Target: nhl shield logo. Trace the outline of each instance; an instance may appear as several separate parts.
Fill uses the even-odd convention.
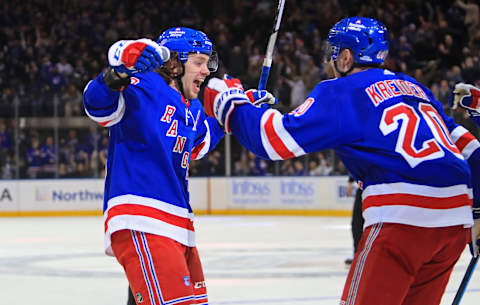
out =
[[[190,277],[188,276],[184,276],[184,280],[185,286],[188,286],[186,287],[190,286]]]
[[[143,303],[144,300],[142,294],[138,292],[136,294],[136,301],[138,304]]]

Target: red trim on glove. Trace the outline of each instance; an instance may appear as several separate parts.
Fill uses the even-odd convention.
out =
[[[138,58],[146,47],[148,45],[147,44],[140,42],[136,42],[128,45],[123,52],[121,60],[127,68],[133,67],[135,64]]]

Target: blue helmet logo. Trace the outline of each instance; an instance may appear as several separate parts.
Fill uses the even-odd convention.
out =
[[[188,59],[188,53],[204,54],[209,55],[210,59],[208,63],[208,67],[211,72],[217,71],[218,61],[216,54],[213,50],[213,45],[212,43],[205,33],[190,28],[182,27],[175,27],[167,30],[160,35],[157,42],[160,46],[164,46],[178,54],[178,58],[180,62],[185,63]]]
[[[358,17],[350,17],[343,19],[335,24],[329,31],[328,40],[332,52],[331,57],[334,61],[342,49],[348,48],[352,50],[354,54],[354,61],[358,64],[382,64],[388,54],[389,42],[389,38],[387,28],[380,22],[372,18]]]

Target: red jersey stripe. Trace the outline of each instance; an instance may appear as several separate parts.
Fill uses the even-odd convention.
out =
[[[467,194],[458,195],[450,197],[446,197],[442,198],[408,194],[388,194],[386,195],[374,195],[366,197],[363,201],[363,210],[364,210],[370,207],[375,207],[391,205],[413,206],[422,208],[433,209],[446,209],[457,208],[463,206],[472,206],[472,201]]]
[[[100,125],[104,127],[109,123],[114,120],[109,120],[104,122],[99,122]]]
[[[455,144],[461,152],[471,141],[475,140],[475,138],[471,133],[467,132],[461,136],[459,137],[455,143]]]
[[[162,221],[175,226],[189,230],[194,231],[193,223],[190,219],[174,215],[155,208],[134,204],[121,204],[111,208],[108,212],[108,216],[105,222],[105,232],[107,231],[108,223],[110,219],[116,216],[123,215],[135,215],[148,217]]]
[[[194,147],[191,153],[191,159],[193,160],[197,160],[195,159],[199,156],[198,155],[206,144],[206,142],[203,142],[198,145]]]
[[[279,136],[275,130],[274,126],[273,125],[273,118],[275,114],[273,112],[268,118],[264,126],[265,130],[268,140],[275,151],[282,159],[287,159],[295,157],[295,155],[288,149]]]

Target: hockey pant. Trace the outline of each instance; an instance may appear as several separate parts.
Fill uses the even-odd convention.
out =
[[[208,304],[206,288],[202,267],[196,247],[188,247],[166,237],[130,230],[116,231],[112,236],[112,248],[115,256],[124,269],[134,298],[138,305],[175,305]]]
[[[354,257],[344,288],[340,305],[439,305],[444,292],[452,270],[464,249],[468,241],[470,230],[460,226],[429,228],[390,223],[378,223],[366,228],[362,236],[358,250]]]

